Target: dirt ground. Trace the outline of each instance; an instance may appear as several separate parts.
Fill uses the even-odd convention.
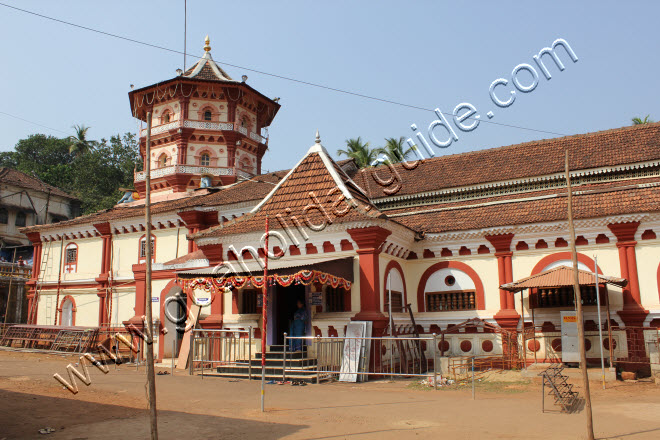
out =
[[[425,438],[476,439],[584,439],[584,412],[569,414],[541,412],[540,382],[517,380],[482,382],[478,384],[475,401],[468,386],[432,390],[410,381],[379,381],[362,384],[336,383],[304,386],[266,385],[266,414],[259,411],[259,382],[192,376],[178,370],[174,376],[156,376],[160,439],[376,439]],[[145,439],[149,437],[145,392],[145,367],[111,366],[107,375],[90,366],[91,386],[80,384],[79,394],[73,395],[52,378],[55,372],[68,379],[66,365],[77,357],[0,351],[0,439]],[[660,439],[660,387],[652,383],[617,382],[603,391],[597,383],[592,383],[595,431],[598,439]],[[37,430],[51,426],[56,432],[42,436]]]

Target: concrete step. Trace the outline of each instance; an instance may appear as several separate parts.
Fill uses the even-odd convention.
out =
[[[204,371],[203,376],[228,378],[249,380],[249,375],[246,373],[234,373],[216,372],[210,371],[208,372]],[[317,377],[316,375],[287,375],[285,380],[290,381],[302,381],[308,383],[316,383]],[[265,376],[266,381],[282,381],[282,374],[266,374]],[[252,380],[261,380],[261,371],[255,372],[253,369]],[[321,381],[328,380],[330,379],[327,377],[321,377]],[[197,374],[201,376],[201,373]]]
[[[231,365],[229,366],[220,366],[215,369],[218,373],[245,374],[245,375],[249,374],[250,368],[246,365]],[[296,370],[303,370],[306,372],[299,371],[291,372],[294,374],[303,376],[312,375],[316,375],[315,366],[310,366],[306,367],[296,367]],[[276,375],[282,377],[283,368],[279,367],[266,367],[266,374]],[[252,374],[258,373],[256,374],[261,374],[261,366],[252,368]],[[308,373],[304,370],[309,370]]]

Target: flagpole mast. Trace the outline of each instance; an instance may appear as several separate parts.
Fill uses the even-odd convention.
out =
[[[579,281],[579,277],[577,255],[575,241],[575,232],[573,220],[572,193],[569,166],[569,155],[567,149],[565,152],[565,170],[567,186],[568,204],[568,220],[573,271],[573,286],[575,298],[578,333],[578,344],[580,355],[580,366],[582,374],[585,397],[585,411],[587,426],[587,436],[588,440],[594,440],[593,422],[591,400],[586,359],[583,309]]]
[[[146,225],[145,250],[146,269],[145,296],[146,327],[145,332],[147,336],[146,345],[147,377],[147,386],[149,406],[151,440],[158,440],[157,425],[156,394],[155,381],[153,347],[153,327],[151,294],[152,296],[152,252],[151,245],[152,241],[151,230],[150,191],[150,175],[151,165],[150,158],[152,115],[151,110],[147,114],[147,127],[145,157],[144,163],[146,176],[145,181],[146,185],[145,198],[145,221]]]
[[[268,243],[269,233],[269,222],[268,217],[266,214],[265,227],[265,236],[264,275],[262,295],[262,320],[261,343],[261,364],[262,368],[261,383],[261,411],[265,412],[265,380],[266,358],[266,348],[267,326],[267,300],[268,278],[268,257],[269,247]]]

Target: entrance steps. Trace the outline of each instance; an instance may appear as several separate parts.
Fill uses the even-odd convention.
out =
[[[294,352],[286,351],[286,380],[303,381],[309,383],[317,383],[317,372],[316,374],[317,363],[316,359],[308,357],[306,347],[303,347],[303,350]],[[234,364],[215,367],[215,371],[203,372],[204,376],[214,376],[227,378],[261,380],[261,351],[253,355],[252,359],[240,359]],[[271,346],[266,353],[266,362],[265,377],[267,381],[282,381],[284,365],[284,352],[282,346]],[[289,369],[299,370],[294,372],[289,372]]]

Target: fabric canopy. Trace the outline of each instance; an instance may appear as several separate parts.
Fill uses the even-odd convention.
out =
[[[295,284],[302,284],[307,285],[313,283],[327,284],[335,288],[339,287],[350,290],[353,280],[353,257],[339,259],[323,258],[315,260],[279,260],[269,261],[268,276],[269,285],[278,284],[285,287]],[[208,291],[214,289],[251,287],[260,288],[264,286],[263,268],[255,261],[240,263],[236,261],[229,261],[219,266],[177,273],[178,278],[183,282],[183,287],[194,288],[201,288]]]
[[[501,285],[500,288],[508,291],[517,292],[525,289],[534,288],[557,287],[573,286],[573,268],[565,266],[561,266],[522,279],[514,282]],[[625,279],[598,274],[598,282],[601,284],[609,284],[621,287],[627,286],[628,281]],[[579,285],[594,285],[596,281],[594,273],[584,270],[578,269],[578,273]]]

